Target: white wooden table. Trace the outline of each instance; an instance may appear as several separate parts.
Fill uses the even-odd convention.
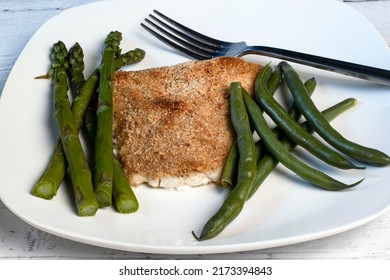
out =
[[[0,259],[27,259],[31,258],[42,259],[179,259],[294,259],[390,259],[390,211],[387,212],[377,219],[367,224],[346,232],[326,238],[293,245],[255,251],[212,255],[186,255],[182,256],[168,255],[152,255],[114,250],[82,244],[61,238],[36,229],[18,218],[6,208],[0,200]],[[19,54],[30,38],[43,23],[53,16],[70,7],[94,1],[95,0],[59,0],[55,1],[43,0],[36,1],[26,0],[0,0],[0,93],[3,88],[8,75]],[[344,1],[363,14],[378,30],[390,46],[390,1],[356,1]]]

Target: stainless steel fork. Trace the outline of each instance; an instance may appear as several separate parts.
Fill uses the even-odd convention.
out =
[[[154,9],[153,14],[149,14],[149,18],[145,18],[145,22],[140,25],[161,41],[180,52],[196,60],[203,60],[223,56],[239,57],[250,54],[256,54],[280,59],[342,74],[367,80],[390,86],[390,71],[385,69],[378,68],[342,61],[324,57],[282,49],[265,46],[249,46],[244,42],[227,42],[219,40],[206,36],[187,27],[159,12]]]

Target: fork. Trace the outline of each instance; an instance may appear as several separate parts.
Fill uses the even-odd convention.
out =
[[[207,36],[191,29],[185,26],[156,10],[152,10],[154,14],[149,14],[149,18],[145,18],[145,22],[140,25],[161,41],[178,51],[193,59],[200,60],[210,59],[223,56],[238,57],[250,54],[256,54],[279,59],[286,60],[300,64],[334,72],[390,86],[390,72],[389,70],[347,62],[315,55],[277,48],[265,46],[249,46],[244,42],[228,42],[215,39]]]

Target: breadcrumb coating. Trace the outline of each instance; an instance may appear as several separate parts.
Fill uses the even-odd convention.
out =
[[[146,182],[154,186],[161,186],[160,182],[165,178],[189,178],[203,174],[214,174],[209,181],[218,181],[219,177],[214,173],[220,173],[229,150],[233,142],[234,133],[230,118],[229,88],[232,81],[240,81],[249,92],[253,92],[255,79],[261,68],[260,64],[251,63],[239,58],[223,57],[204,61],[191,61],[176,65],[136,71],[117,71],[114,76],[114,91],[113,95],[114,113],[114,121],[113,134],[119,157],[130,183],[136,185]],[[191,185],[191,179],[184,182]]]

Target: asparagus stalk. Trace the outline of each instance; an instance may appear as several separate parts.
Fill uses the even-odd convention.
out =
[[[114,205],[118,212],[123,214],[132,213],[138,210],[139,206],[138,201],[127,178],[123,172],[120,162],[113,156],[113,182],[112,197]],[[96,131],[96,108],[89,106],[85,114],[85,121],[84,126],[87,137],[90,147],[94,146]]]
[[[67,165],[63,151],[61,139],[59,138],[48,167],[42,176],[41,180],[33,189],[32,193],[37,196],[47,199],[51,199],[54,195],[57,190],[55,186],[56,182],[54,178],[51,180],[51,174],[62,174],[66,169]],[[70,83],[69,85],[74,98],[80,93],[81,89],[85,83],[84,74],[83,76],[84,66],[83,52],[78,42],[68,51],[68,58],[69,66],[68,71],[70,79]],[[51,67],[48,73],[44,75],[36,77],[36,79],[49,79],[53,78],[54,72],[53,66]]]
[[[53,152],[47,168],[45,170],[37,182],[33,187],[32,192],[33,195],[44,199],[52,199],[57,193],[59,187],[65,175],[68,164],[67,164],[63,150],[61,140],[59,137]],[[97,88],[98,76],[97,71],[89,77],[85,84],[79,97],[74,100],[71,108],[72,110],[74,120],[77,130],[79,130],[82,124],[83,115],[88,104],[89,100]]]
[[[56,194],[66,172],[67,165],[63,151],[61,141],[59,138],[51,157],[49,164],[37,182],[32,189],[32,195],[45,199],[52,199]],[[77,130],[79,130],[82,124],[85,111],[90,101],[98,86],[99,72],[97,68],[86,81],[79,94],[75,99],[71,107]],[[124,66],[139,62],[144,58],[145,52],[141,49],[137,48],[119,56],[115,62],[115,68],[119,69]]]
[[[98,204],[93,191],[93,187],[91,173],[86,160],[78,134],[70,106],[70,102],[67,94],[68,90],[67,83],[67,70],[68,66],[67,55],[67,51],[65,45],[60,41],[53,45],[51,57],[52,59],[52,66],[54,70],[53,80],[54,102],[54,114],[59,130],[63,148],[69,167],[70,175],[73,187],[77,209],[80,216],[91,216],[95,214],[98,208]]]
[[[113,202],[118,212],[123,213],[131,213],[137,211],[139,207],[138,201],[122,169],[119,161],[114,158],[113,175]],[[83,73],[84,67],[83,51],[80,45],[76,43],[69,51],[68,56],[68,60],[70,65],[68,73],[70,84],[69,83],[74,98],[79,95],[81,89],[85,81]],[[94,146],[96,131],[96,112],[97,106],[94,98],[92,98],[88,106],[84,115],[84,131],[92,153],[92,150]]]
[[[130,213],[137,211],[139,207],[139,203],[131,187],[127,178],[123,172],[120,162],[114,158],[113,163],[113,201],[116,208],[118,212],[125,214]]]
[[[95,142],[94,155],[94,179],[95,193],[100,207],[110,206],[112,202],[113,172],[113,154],[112,131],[113,107],[112,95],[113,91],[113,87],[112,76],[115,70],[115,57],[117,53],[122,36],[120,32],[114,31],[109,33],[105,41],[105,46],[102,53],[102,59],[99,68],[99,90],[97,114],[97,121]]]
[[[86,136],[91,152],[93,152],[94,147],[95,143],[96,129],[96,111],[97,107],[96,103],[95,98],[92,98],[85,112],[84,117],[84,129]]]
[[[139,206],[138,201],[123,171],[120,163],[113,154],[113,183],[112,196],[114,205],[118,212],[125,214],[134,212],[138,210]],[[94,147],[96,132],[96,107],[92,102],[85,113],[84,126],[86,134],[90,147]]]
[[[132,213],[138,210],[139,206],[138,201],[131,187],[127,178],[123,172],[120,162],[113,156],[113,183],[112,196],[114,205],[118,212],[123,214]],[[91,149],[93,149],[95,141],[96,129],[96,107],[92,101],[89,107],[88,107],[84,117],[84,128],[86,133],[87,139]]]

